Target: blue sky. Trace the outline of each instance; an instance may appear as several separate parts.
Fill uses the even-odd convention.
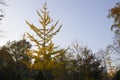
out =
[[[115,4],[120,0],[7,0],[9,6],[3,8],[5,13],[5,17],[1,25],[1,29],[6,32],[4,36],[6,37],[1,39],[0,40],[0,45],[1,45],[5,44],[8,40],[12,41],[21,39],[23,34],[26,32],[31,32],[28,26],[26,25],[25,20],[27,20],[32,23],[36,25],[40,25],[38,23],[39,18],[37,14],[36,15],[36,10],[37,10],[41,9],[45,1],[46,3],[47,1],[48,10],[50,11],[50,15],[56,22],[56,20],[60,20],[60,24],[64,25],[63,26],[61,30],[54,39],[55,44],[64,47],[70,46],[73,42],[78,42],[84,45],[86,45],[94,51],[98,51],[98,50],[106,47],[107,45],[112,44],[113,32],[110,31],[110,26],[111,26],[113,22],[112,19],[108,19],[107,17],[108,13],[108,10],[115,6]]]

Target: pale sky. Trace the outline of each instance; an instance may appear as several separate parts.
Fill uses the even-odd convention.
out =
[[[2,30],[6,32],[4,36],[5,38],[0,39],[0,45],[2,45],[6,43],[7,41],[20,40],[25,32],[32,32],[28,26],[27,24],[26,26],[25,20],[30,21],[28,22],[32,23],[36,25],[40,25],[38,23],[39,18],[36,12],[36,10],[37,10],[41,9],[44,3],[47,2],[48,9],[50,13],[51,18],[56,21],[58,19],[63,26],[61,30],[56,36],[53,41],[54,41],[56,45],[58,45],[62,47],[67,47],[71,45],[72,43],[77,41],[78,42],[84,45],[86,45],[94,51],[97,51],[103,48],[104,49],[107,45],[112,44],[113,38],[113,33],[114,32],[110,31],[110,26],[111,26],[113,22],[112,19],[108,19],[107,17],[108,13],[108,10],[115,6],[115,4],[120,0],[7,0],[9,6],[8,6],[4,8],[5,16],[5,17],[0,25]]]

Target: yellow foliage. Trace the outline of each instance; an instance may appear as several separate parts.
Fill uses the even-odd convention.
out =
[[[33,42],[34,42],[34,45],[38,48],[34,49],[27,50],[27,55],[32,59],[34,59],[34,62],[30,61],[28,62],[24,61],[24,63],[28,65],[28,67],[32,68],[33,69],[46,70],[55,69],[53,68],[58,68],[64,64],[63,60],[62,62],[62,57],[66,55],[64,55],[66,51],[67,50],[61,49],[57,49],[57,47],[55,47],[53,42],[52,41],[53,36],[57,34],[55,33],[58,33],[60,30],[62,26],[61,24],[58,28],[59,29],[55,29],[58,24],[59,21],[58,21],[50,27],[50,26],[48,27],[49,24],[51,24],[52,20],[49,15],[49,12],[47,10],[46,4],[44,5],[42,10],[39,10],[42,12],[37,11],[37,13],[40,18],[39,23],[40,21],[41,26],[40,28],[35,26],[36,25],[30,24],[27,20],[26,22],[27,24],[36,35],[37,36],[33,36],[29,33],[27,33],[28,38]]]

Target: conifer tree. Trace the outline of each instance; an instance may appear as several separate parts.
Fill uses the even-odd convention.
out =
[[[28,53],[27,53],[30,58],[35,60],[34,61],[33,63],[33,61],[29,62],[24,61],[24,63],[28,65],[30,68],[40,70],[48,70],[56,68],[61,67],[64,62],[63,63],[63,58],[65,55],[66,50],[64,49],[60,49],[57,47],[55,47],[53,41],[52,43],[52,38],[59,32],[62,26],[61,24],[58,28],[57,30],[56,27],[57,26],[59,21],[58,21],[54,24],[51,26],[50,25],[52,22],[53,21],[49,15],[49,12],[47,10],[46,3],[45,3],[42,10],[38,11],[37,12],[38,15],[40,19],[39,22],[41,25],[41,27],[38,27],[32,24],[27,21],[26,22],[31,29],[36,35],[37,36],[34,36],[29,33],[27,33],[27,37],[33,42],[34,42],[35,46],[33,49],[28,50]]]

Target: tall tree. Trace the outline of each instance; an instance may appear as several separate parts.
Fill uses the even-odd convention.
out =
[[[114,22],[112,26],[111,25],[111,30],[114,30],[115,32],[114,39],[114,43],[113,44],[108,46],[111,50],[113,53],[117,53],[117,56],[120,56],[120,2],[119,2],[115,4],[117,5],[109,10],[109,15],[108,16],[109,18],[113,18]],[[115,57],[118,58],[117,61],[120,61],[120,58],[119,57]],[[119,65],[120,65],[120,64],[119,63]]]
[[[54,24],[51,26],[50,25],[52,22],[53,21],[49,15],[49,12],[47,11],[46,2],[45,5],[44,5],[42,10],[38,11],[37,12],[38,15],[40,19],[39,22],[41,25],[41,27],[38,27],[32,24],[30,24],[27,20],[26,22],[28,25],[36,35],[34,36],[29,33],[27,33],[28,38],[33,42],[35,46],[34,47],[33,49],[29,49],[27,53],[30,58],[31,56],[31,59],[34,59],[34,63],[33,61],[30,62],[22,61],[26,64],[31,68],[33,69],[42,70],[48,70],[60,67],[63,63],[62,61],[65,53],[67,51],[64,49],[60,49],[57,47],[55,47],[53,41],[52,43],[52,38],[59,32],[62,26],[61,24],[58,28],[59,29],[55,29],[58,24],[59,21],[58,21]]]

